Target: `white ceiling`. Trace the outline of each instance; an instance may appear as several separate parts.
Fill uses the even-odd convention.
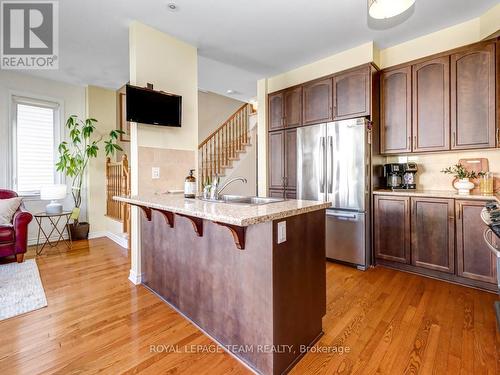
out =
[[[199,85],[201,89],[225,94],[228,89],[235,90],[237,99],[248,99],[256,95],[256,79],[274,75],[372,40],[380,47],[384,48],[476,17],[500,2],[500,0],[416,0],[416,5],[398,20],[398,25],[387,28],[368,20],[366,0],[181,0],[64,0],[59,2],[60,22],[60,71],[37,71],[32,74],[83,85],[90,84],[112,88],[117,88],[129,80],[128,57],[128,26],[132,20],[138,20],[199,47]],[[177,11],[169,11],[166,5],[174,1],[178,7]]]

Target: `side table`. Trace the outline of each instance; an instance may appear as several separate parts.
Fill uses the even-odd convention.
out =
[[[71,215],[71,211],[65,211],[55,214],[48,214],[44,212],[33,214],[38,225],[38,230],[36,250],[36,255],[40,255],[45,247],[48,245],[51,247],[56,247],[62,240],[68,248],[71,248],[72,243],[71,238],[71,234],[68,225]],[[45,218],[47,218],[50,224],[50,232],[47,234],[42,225]],[[51,237],[54,232],[58,234],[57,240],[51,241]],[[58,225],[62,217],[66,219],[63,220],[64,226],[60,229]],[[64,239],[64,229],[66,228],[68,235],[68,239]],[[45,239],[44,243],[40,246],[41,233]]]

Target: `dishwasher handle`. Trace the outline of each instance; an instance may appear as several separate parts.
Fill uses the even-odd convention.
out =
[[[326,214],[327,216],[336,217],[342,219],[349,219],[354,220],[358,219],[358,215],[355,213],[347,213],[331,212],[327,211]]]

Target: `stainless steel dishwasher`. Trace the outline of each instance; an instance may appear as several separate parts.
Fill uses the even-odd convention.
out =
[[[481,217],[483,220],[489,227],[485,229],[483,234],[484,240],[488,247],[496,257],[497,279],[498,292],[500,293],[500,248],[499,250],[500,242],[500,229],[495,229],[492,225],[489,212],[487,208],[484,208],[481,213]],[[497,330],[500,331],[500,301],[495,301],[494,306],[497,323]]]

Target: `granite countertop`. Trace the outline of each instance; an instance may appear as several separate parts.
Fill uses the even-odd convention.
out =
[[[460,195],[454,190],[449,191],[445,190],[397,190],[395,191],[387,189],[378,189],[373,191],[373,194],[378,195],[399,195],[404,196],[427,197],[447,198],[460,199],[473,200],[488,201],[495,200],[500,202],[500,197],[498,194],[488,195],[487,196],[478,194]]]
[[[240,226],[247,226],[306,213],[323,209],[329,208],[332,203],[306,200],[288,200],[260,205],[239,204],[229,203],[218,203],[208,202],[197,199],[188,199],[178,194],[147,194],[130,197],[122,196],[113,196],[114,200],[147,207],[200,218]]]

